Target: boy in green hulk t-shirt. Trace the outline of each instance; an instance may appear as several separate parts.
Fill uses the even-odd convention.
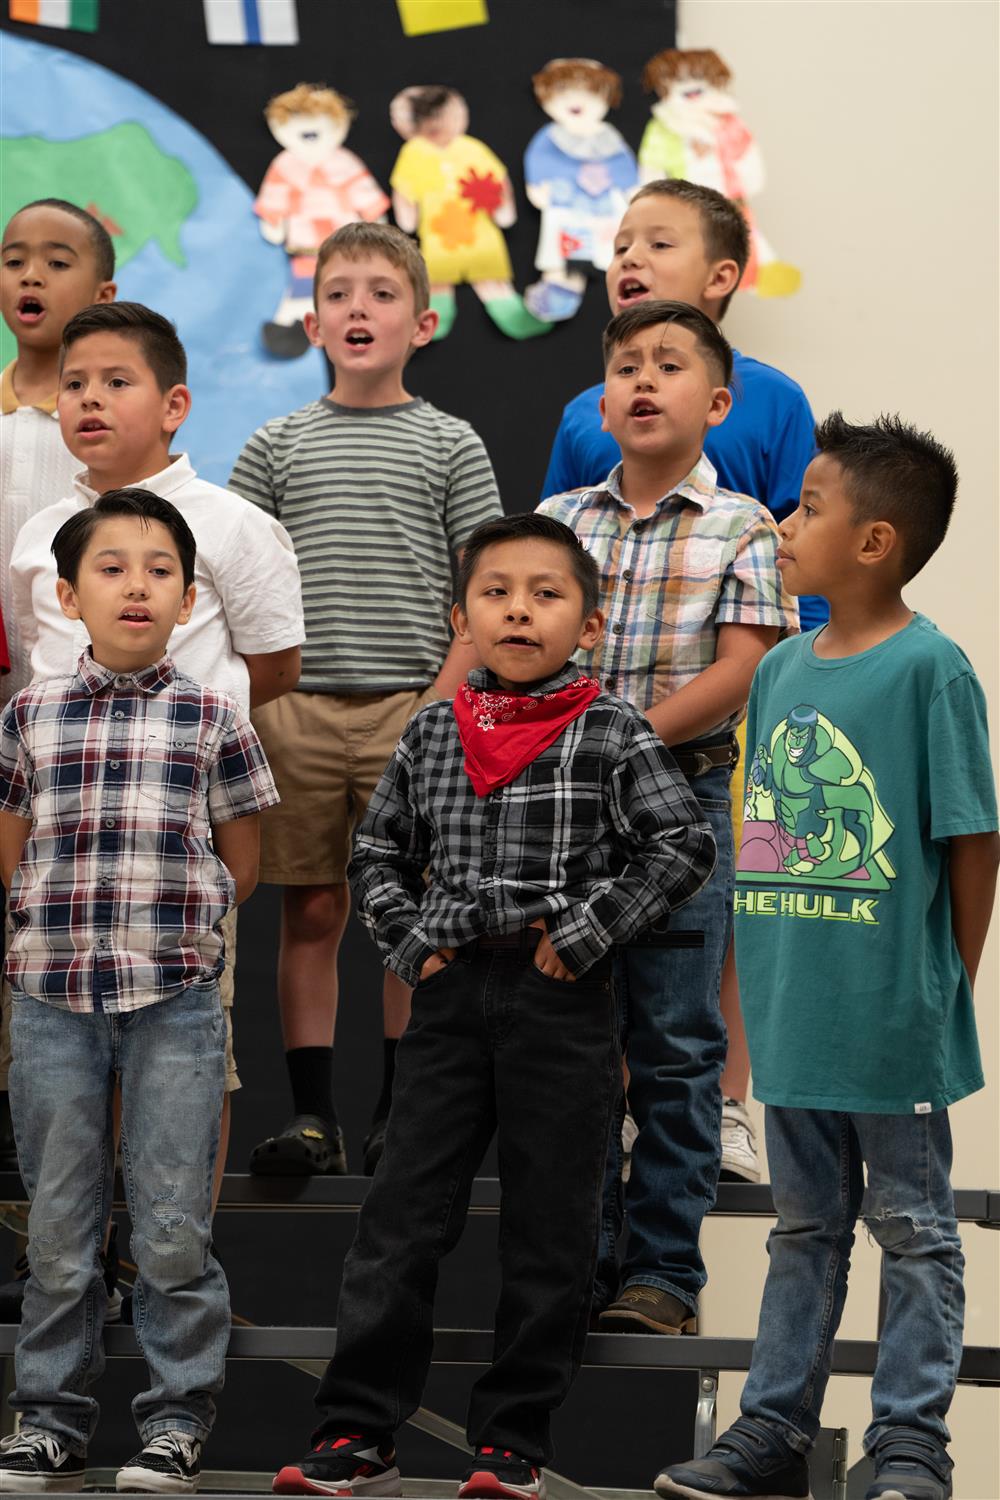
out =
[[[765,1104],[767,1149],[778,1222],[768,1241],[770,1264],[741,1416],[703,1459],[667,1468],[654,1483],[662,1495],[805,1497],[808,1493],[807,1453],[816,1438],[858,1217],[882,1247],[887,1310],[872,1387],[873,1418],[863,1440],[876,1472],[865,1500],[947,1500],[952,1491],[946,1420],[962,1350],[963,1264],[950,1182],[952,1152],[947,1107],[983,1085],[971,994],[992,910],[1000,851],[983,692],[966,656],[926,618],[909,610],[899,591],[941,545],[953,507],[957,477],[951,454],[895,417],[853,427],[836,412],[817,431],[818,455],[806,471],[799,509],[782,524],[778,566],[791,593],[820,593],[831,602],[830,625],[777,645],[758,666],[750,698],[745,820],[736,874],[736,953],[756,1094]]]

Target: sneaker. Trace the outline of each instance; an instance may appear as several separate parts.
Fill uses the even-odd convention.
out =
[[[721,1131],[722,1156],[721,1160],[720,1181],[727,1182],[739,1181],[753,1183],[761,1181],[755,1129],[743,1102],[730,1098],[723,1100]]]
[[[637,1124],[631,1112],[627,1111],[624,1117],[622,1129],[622,1145],[623,1157],[622,1180],[626,1184],[630,1180],[632,1151],[639,1132]]]
[[[952,1493],[951,1472],[954,1464],[943,1447],[931,1436],[914,1429],[896,1427],[885,1431],[871,1454],[875,1470],[874,1481],[866,1492],[866,1500],[950,1500]]]
[[[380,1442],[354,1434],[322,1441],[302,1460],[279,1471],[272,1484],[273,1493],[281,1495],[314,1494],[340,1496],[381,1495],[398,1496],[402,1494],[400,1473],[396,1463],[396,1453],[391,1439]]]
[[[384,1151],[387,1125],[387,1119],[373,1121],[370,1131],[363,1142],[363,1172],[365,1176],[373,1176]]]
[[[457,1494],[460,1500],[470,1497],[512,1497],[517,1500],[521,1497],[539,1496],[543,1500],[546,1493],[542,1470],[510,1450],[502,1450],[489,1445],[476,1448],[474,1460],[460,1483]]]
[[[643,1285],[633,1285],[626,1288],[614,1302],[598,1317],[598,1332],[646,1333],[672,1335],[693,1334],[697,1332],[697,1317],[680,1299],[659,1288]]]
[[[0,1493],[72,1492],[80,1488],[85,1475],[85,1459],[70,1451],[56,1434],[40,1428],[24,1426],[20,1431],[0,1440]]]
[[[321,1175],[347,1175],[347,1161],[343,1132],[339,1127],[331,1128],[323,1118],[311,1115],[300,1115],[294,1117],[278,1135],[266,1139],[253,1149],[250,1160],[250,1172],[259,1175],[298,1176]]]
[[[116,1477],[116,1491],[123,1492],[182,1494],[195,1493],[201,1477],[200,1461],[202,1442],[183,1431],[166,1431],[153,1438],[144,1446],[143,1450],[119,1471]]]
[[[99,1254],[107,1295],[107,1304],[105,1315],[105,1324],[118,1324],[122,1319],[122,1296],[118,1288],[118,1277],[120,1266],[117,1247],[117,1224],[112,1223],[107,1251]],[[15,1323],[20,1321],[25,1287],[30,1271],[27,1255],[23,1253],[15,1262],[12,1278],[7,1282],[0,1285],[0,1323]]]
[[[777,1434],[741,1417],[716,1442],[705,1457],[682,1464],[671,1465],[656,1477],[653,1488],[659,1495],[693,1497],[756,1497],[760,1500],[809,1500],[809,1471],[806,1459],[792,1451]]]

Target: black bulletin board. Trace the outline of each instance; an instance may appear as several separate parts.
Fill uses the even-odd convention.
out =
[[[298,46],[210,46],[200,0],[99,0],[99,29],[95,34],[23,25],[0,19],[1,29],[77,53],[136,83],[186,119],[213,144],[254,193],[277,148],[262,115],[268,97],[301,81],[326,83],[351,97],[360,111],[347,141],[385,186],[401,142],[388,121],[388,102],[405,84],[442,82],[460,89],[471,105],[470,133],[489,144],[509,167],[517,195],[519,218],[507,235],[519,291],[536,278],[533,263],[540,217],[524,198],[522,164],[525,147],[546,118],[533,97],[530,76],[553,56],[588,55],[618,70],[624,81],[624,103],[609,116],[635,150],[650,112],[639,81],[643,65],[655,51],[674,44],[676,0],[490,0],[488,25],[412,37],[404,36],[395,0],[297,0],[300,38]],[[601,279],[597,279],[576,318],[541,338],[518,344],[493,329],[470,288],[459,289],[459,316],[451,336],[421,353],[407,371],[411,391],[474,423],[491,453],[507,510],[525,510],[536,504],[561,408],[577,391],[600,378],[600,332],[609,314]]]

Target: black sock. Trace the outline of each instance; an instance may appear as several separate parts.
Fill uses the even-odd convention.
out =
[[[296,1115],[309,1114],[323,1119],[333,1129],[337,1127],[338,1121],[332,1097],[332,1047],[299,1047],[286,1051],[286,1060]]]
[[[373,1124],[386,1120],[390,1109],[395,1068],[396,1049],[398,1044],[398,1039],[392,1038],[383,1038],[383,1079],[381,1092],[373,1113]]]

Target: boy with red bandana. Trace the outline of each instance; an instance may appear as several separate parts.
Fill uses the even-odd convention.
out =
[[[565,1398],[580,1361],[588,1325],[604,1161],[621,1063],[610,986],[610,948],[664,921],[702,887],[715,864],[715,845],[707,822],[671,756],[636,709],[606,694],[567,660],[576,649],[591,650],[603,631],[597,567],[567,526],[534,514],[483,523],[465,545],[452,624],[483,662],[450,702],[431,703],[413,717],[377,787],[358,835],[349,875],[357,907],[389,967],[414,988],[412,1020],[399,1045],[393,1106],[383,1155],[345,1267],[337,1319],[338,1347],[316,1395],[321,1417],[309,1456],[280,1470],[276,1494],[400,1494],[392,1433],[418,1407],[431,1358],[433,1301],[439,1262],[461,1236],[473,1178],[495,1130],[503,1185],[500,1292],[494,1362],[472,1389],[467,1432],[475,1454],[458,1496],[542,1496],[541,1467],[551,1459],[550,1414]]]

